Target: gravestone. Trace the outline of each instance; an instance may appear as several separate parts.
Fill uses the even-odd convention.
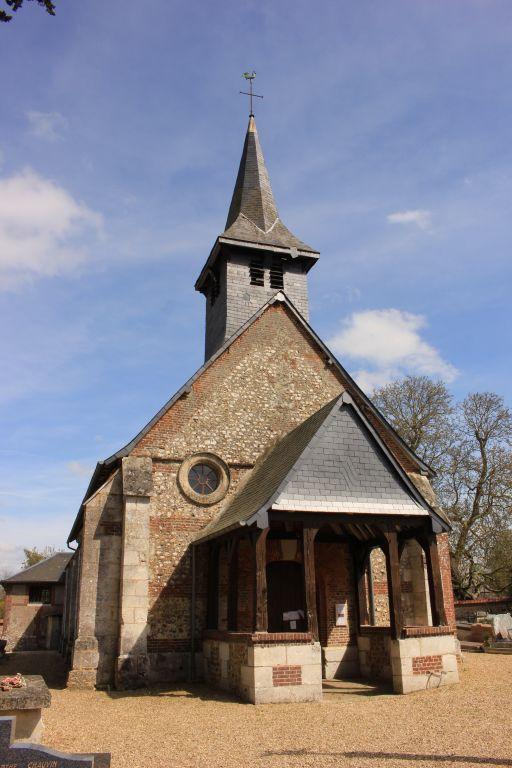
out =
[[[105,753],[101,754],[65,754],[47,748],[41,745],[29,743],[14,743],[15,717],[0,717],[0,768],[110,768],[110,755]]]
[[[12,688],[6,691],[0,691],[0,717],[16,717],[16,729],[15,738],[38,742],[42,736],[43,728],[42,710],[49,707],[51,703],[51,694],[43,678],[39,675],[26,676],[24,686],[17,688]]]

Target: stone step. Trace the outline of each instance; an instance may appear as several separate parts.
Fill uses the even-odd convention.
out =
[[[474,642],[470,641],[460,641],[461,651],[465,652],[478,653],[483,652],[483,643]]]

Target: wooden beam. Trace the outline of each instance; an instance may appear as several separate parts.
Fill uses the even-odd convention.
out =
[[[424,549],[426,554],[428,579],[431,599],[432,616],[434,625],[441,626],[447,625],[447,620],[444,599],[444,594],[437,542],[437,537],[434,533],[427,536]]]
[[[219,547],[217,542],[209,543],[208,560],[207,604],[207,629],[218,629],[218,585],[219,571],[218,567],[219,561]]]
[[[373,572],[372,567],[371,556],[372,548],[370,548],[367,554],[366,561],[366,568],[368,588],[369,606],[370,614],[369,619],[372,626],[376,626],[375,599],[373,577]]]
[[[232,542],[228,554],[228,606],[227,625],[228,631],[237,631],[238,617],[238,549],[239,537],[235,537]]]
[[[266,567],[266,544],[269,528],[258,530],[255,535],[254,542],[255,580],[254,596],[255,598],[254,613],[254,630],[258,632],[268,632],[268,626],[267,588]]]
[[[358,629],[363,625],[367,625],[369,622],[366,599],[365,569],[366,551],[366,547],[358,542],[354,541],[351,547],[351,551],[353,562],[353,567],[355,590],[357,619]]]
[[[314,541],[319,528],[303,527],[303,554],[306,606],[308,625],[308,630],[312,635],[314,640],[318,640],[319,635],[316,596],[316,583]]]
[[[398,539],[396,531],[387,531],[383,533],[386,544],[385,550],[387,566],[389,609],[390,609],[391,633],[394,639],[400,639],[403,627],[401,597],[400,559],[399,561]]]

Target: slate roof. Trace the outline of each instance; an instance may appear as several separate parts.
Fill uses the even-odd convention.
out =
[[[33,583],[58,583],[63,580],[65,569],[73,555],[73,552],[59,552],[54,555],[2,581],[2,584]]]
[[[112,474],[118,467],[122,458],[128,455],[138,443],[179,398],[191,390],[194,383],[268,308],[276,303],[282,303],[309,337],[317,344],[333,367],[338,370],[348,390],[352,393],[356,393],[365,406],[369,408],[377,420],[396,443],[418,468],[418,472],[423,472],[428,475],[434,475],[433,471],[417,456],[403,440],[352,378],[283,292],[278,292],[265,304],[221,346],[164,405],[129,443],[106,459],[98,462],[69,535],[68,542],[74,541],[79,531],[84,503]]]
[[[280,440],[260,463],[256,465],[245,483],[223,511],[200,534],[198,538],[207,537],[222,530],[226,530],[256,514],[268,501],[278,489],[283,479],[287,475],[333,407],[338,397],[323,407]]]
[[[325,405],[283,438],[256,466],[238,492],[220,513],[195,539],[200,541],[254,521],[256,517],[270,508],[288,511],[329,512],[360,514],[417,515],[428,516],[432,510],[363,416],[348,393],[344,392],[341,396]]]
[[[303,453],[290,471],[272,504],[272,509],[281,509],[293,511],[323,511],[345,513],[362,513],[404,515],[427,515],[427,505],[418,503],[418,493],[413,494],[409,479],[404,483],[404,475],[398,472],[386,451],[384,451],[351,399],[343,395],[316,432]]]
[[[254,117],[251,115],[249,121],[239,168],[225,229],[219,238],[294,249],[318,255],[317,251],[300,240],[288,230],[279,217],[260,143]]]

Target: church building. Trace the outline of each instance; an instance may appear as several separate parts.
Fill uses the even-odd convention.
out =
[[[357,676],[389,682],[398,694],[458,682],[457,647],[448,542],[449,521],[438,505],[430,483],[431,469],[407,446],[309,325],[308,273],[317,263],[320,253],[291,233],[279,217],[254,120],[251,114],[227,221],[197,277],[195,288],[205,296],[205,363],[124,448],[97,464],[67,542],[76,551],[66,569],[66,594],[63,619],[63,649],[70,663],[68,686],[130,689],[164,681],[202,680],[253,703],[321,699],[323,680]]]

